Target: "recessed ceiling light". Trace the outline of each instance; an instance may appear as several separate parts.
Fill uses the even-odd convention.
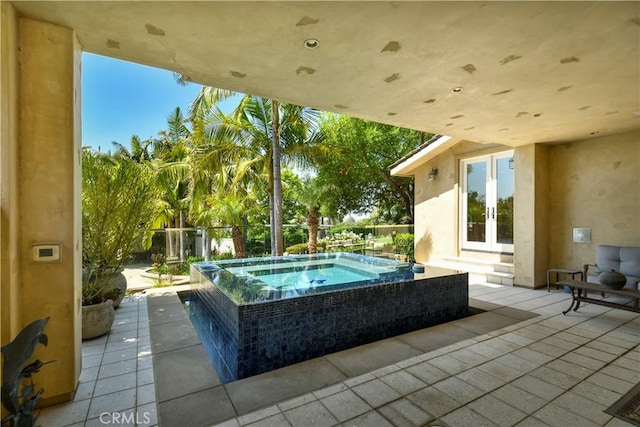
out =
[[[465,89],[462,87],[455,87],[450,91],[454,93],[459,93],[463,91]]]
[[[304,46],[309,49],[314,49],[318,47],[319,43],[319,42],[317,39],[311,38],[304,41]]]

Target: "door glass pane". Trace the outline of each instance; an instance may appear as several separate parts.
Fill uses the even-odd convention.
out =
[[[485,160],[473,163],[466,163],[467,172],[467,190],[466,194],[467,200],[467,241],[472,242],[486,242],[486,226],[485,222],[486,204],[487,166]]]
[[[513,244],[513,217],[514,195],[514,171],[510,165],[511,157],[505,157],[496,159],[497,202],[497,214],[496,218],[497,224],[497,243],[508,244]],[[512,166],[514,161],[511,161]]]

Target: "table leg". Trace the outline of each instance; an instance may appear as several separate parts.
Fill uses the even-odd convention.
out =
[[[577,301],[576,305],[574,309],[574,311],[577,311],[580,305],[581,301],[580,299],[577,299]],[[583,290],[581,289],[577,289],[577,297],[579,298],[581,295]],[[586,290],[584,290],[585,292],[585,298],[586,296]]]
[[[576,302],[576,294],[575,296],[576,288],[574,287],[570,287],[571,291],[572,298],[571,303],[567,310],[563,311],[563,315],[566,315],[573,307]]]

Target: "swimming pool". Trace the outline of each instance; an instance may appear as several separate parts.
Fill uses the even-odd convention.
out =
[[[198,263],[195,268],[215,284],[230,298],[238,304],[254,303],[268,300],[283,299],[340,289],[346,289],[413,278],[412,264],[364,256],[348,253],[332,253],[330,254],[302,255],[279,257],[239,259]]]
[[[192,264],[191,271],[192,290],[188,296],[190,317],[223,383],[232,381],[326,354],[462,317],[469,315],[467,273],[431,277],[427,274],[415,275],[411,264],[347,253],[324,254],[218,261]]]

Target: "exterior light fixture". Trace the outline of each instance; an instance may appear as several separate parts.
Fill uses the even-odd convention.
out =
[[[511,157],[508,162],[508,167],[513,170],[515,166],[515,161],[513,157]]]
[[[319,46],[319,42],[317,39],[311,38],[304,41],[304,46],[309,49],[314,49],[318,47]]]
[[[438,169],[436,168],[432,168],[430,172],[428,174],[428,180],[430,181],[434,181],[436,178],[438,174]]]
[[[451,92],[455,93],[459,93],[463,91],[465,89],[462,87],[453,87],[455,88],[451,89]]]

